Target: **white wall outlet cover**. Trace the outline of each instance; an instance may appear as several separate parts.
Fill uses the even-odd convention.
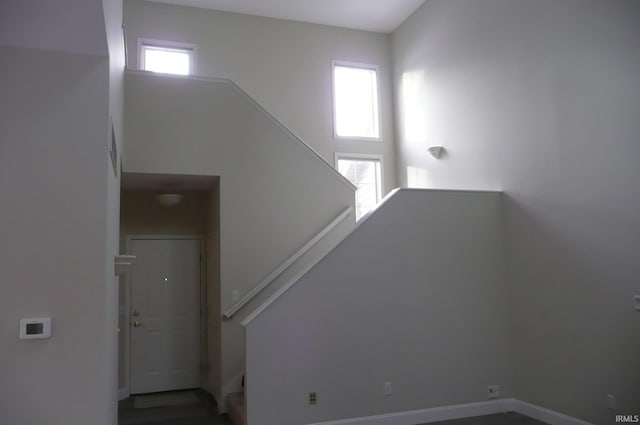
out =
[[[489,399],[494,399],[499,397],[500,386],[498,385],[491,385],[489,386],[488,387],[488,394],[487,394]]]
[[[391,395],[392,393],[392,389],[391,382],[385,382],[384,387],[384,394],[387,395]]]
[[[233,290],[232,293],[232,300],[234,301],[238,301],[240,297],[239,295],[239,291],[237,290]]]
[[[51,319],[49,316],[44,318],[26,318],[20,320],[20,326],[19,330],[20,334],[20,339],[42,339],[51,337]]]

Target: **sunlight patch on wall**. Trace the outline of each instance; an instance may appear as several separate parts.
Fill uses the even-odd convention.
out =
[[[408,166],[407,169],[407,188],[428,188],[429,178],[428,180],[427,170],[423,168]]]
[[[426,145],[429,123],[429,119],[431,116],[429,105],[425,96],[426,88],[424,71],[407,71],[402,75],[400,105],[402,121],[401,124],[401,131],[404,138],[404,142],[410,145]]]

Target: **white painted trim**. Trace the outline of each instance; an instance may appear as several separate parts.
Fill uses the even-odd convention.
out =
[[[345,152],[335,152],[334,157],[334,164],[337,169],[337,159],[340,158],[345,159],[343,158],[352,159],[350,158],[357,159],[374,159],[382,161],[384,155],[380,154],[363,153]]]
[[[354,140],[378,142],[382,140],[382,120],[380,96],[381,92],[380,87],[380,77],[379,66],[374,64],[361,63],[341,60],[332,60],[331,65],[331,72],[333,107],[333,124],[334,138],[337,140]],[[378,132],[378,137],[349,136],[341,136],[337,134],[337,126],[335,86],[335,70],[336,66],[341,67],[359,68],[362,69],[375,71],[376,83],[376,100]]]
[[[120,328],[120,332],[124,332],[124,339],[123,356],[122,360],[124,364],[124,378],[122,384],[124,389],[119,390],[119,397],[121,391],[126,394],[127,398],[130,394],[130,370],[131,330],[131,292],[130,288],[131,288],[132,271],[131,269],[123,276],[124,280],[124,284],[122,287],[124,294],[124,306],[125,310],[124,317],[124,322]],[[125,236],[125,242],[126,252],[131,252],[131,239]],[[120,369],[120,365],[118,365],[118,374]]]
[[[491,190],[469,189],[458,189],[436,188],[396,188],[399,190],[406,192],[440,192],[463,193],[468,193],[491,194],[502,194],[505,193],[501,190]]]
[[[513,410],[513,399],[503,399],[499,400],[480,402],[447,406],[379,415],[341,420],[309,424],[310,425],[349,425],[353,424],[364,425],[414,425],[455,419],[485,415],[507,412]]]
[[[148,46],[162,48],[181,50],[189,52],[190,70],[190,75],[194,75],[197,74],[197,54],[198,48],[197,44],[191,43],[171,41],[151,38],[137,38],[137,47],[138,69],[147,72],[145,70],[144,63],[143,46]]]
[[[317,234],[297,251],[277,268],[273,271],[257,285],[248,292],[230,308],[223,314],[226,319],[230,318],[248,303],[291,265],[322,239],[327,234],[332,230],[347,217],[353,213],[353,207],[348,207],[330,223]]]
[[[249,324],[279,298],[299,280],[322,260],[326,256],[322,256],[306,266],[298,273],[280,288],[271,296],[257,308],[246,317],[240,324],[245,327]]]
[[[551,425],[594,425],[590,423],[558,412],[556,412],[533,404],[518,400],[515,400],[514,409],[517,412],[523,415],[533,418]]]
[[[135,260],[136,256],[132,255],[127,255],[121,254],[115,256],[114,263],[114,269],[115,275],[119,276],[129,272]]]

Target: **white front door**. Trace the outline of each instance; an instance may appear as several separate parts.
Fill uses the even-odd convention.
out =
[[[133,239],[131,243],[131,253],[137,256],[132,270],[131,289],[131,346],[130,393],[135,394],[200,387],[200,241],[192,239],[176,239],[172,240],[152,239]]]

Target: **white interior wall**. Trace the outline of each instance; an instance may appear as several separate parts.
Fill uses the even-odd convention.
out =
[[[612,423],[614,413],[637,412],[640,389],[636,371],[640,350],[640,314],[633,310],[633,295],[640,293],[638,253],[640,237],[640,170],[638,166],[640,125],[636,112],[640,109],[640,55],[637,46],[640,35],[640,4],[626,0],[507,1],[499,0],[429,0],[392,36],[399,122],[398,150],[401,184],[421,187],[484,188],[502,187],[509,249],[512,329],[517,398],[594,423]],[[426,156],[424,147],[442,144],[450,153],[438,162]],[[607,410],[605,394],[616,396],[618,411]]]
[[[390,40],[389,35],[317,25],[162,4],[144,1],[128,0],[125,4],[125,22],[127,33],[129,68],[138,68],[137,41],[139,37],[191,43],[197,44],[197,75],[231,79],[330,163],[334,164],[334,152],[380,154],[384,156],[384,194],[396,186]],[[382,141],[336,140],[333,135],[333,109],[331,67],[331,60],[341,60],[379,65],[381,124]]]
[[[632,83],[639,67],[634,45],[638,7],[631,0],[608,2],[539,2],[533,5],[522,2],[479,1],[475,3],[429,1],[396,35],[395,46],[399,94],[408,83],[414,106],[401,114],[402,182],[408,183],[405,167],[412,166],[413,183],[436,187],[505,187],[507,191],[507,214],[513,252],[515,294],[530,300],[514,309],[518,372],[522,373],[518,393],[532,401],[596,421],[611,418],[602,412],[602,388],[616,394],[623,406],[631,406],[638,392],[637,383],[627,378],[633,358],[637,358],[637,322],[628,310],[630,294],[640,291],[632,280],[638,270],[631,257],[637,246],[637,206],[634,183],[638,125],[631,114],[637,109],[638,87]],[[45,203],[27,195],[36,188],[17,184],[19,177],[43,172],[41,168],[24,166],[37,155],[26,157],[24,148],[3,144],[3,193],[20,193],[14,209],[7,210],[7,215],[14,224],[12,212],[39,211]],[[74,137],[52,137],[64,131],[50,121],[60,117],[75,122],[91,112],[76,110],[67,103],[68,109],[56,112],[35,128],[2,125],[7,140],[19,133],[32,141],[53,140],[74,143],[80,132],[74,123]],[[9,59],[22,60],[46,69],[59,60],[47,54],[3,49],[3,74],[17,76],[4,65]],[[451,151],[447,161],[431,162],[420,148],[412,150],[410,142],[426,135],[426,145],[443,144]],[[15,344],[9,344],[2,363],[13,368],[12,376],[36,373],[26,368],[29,360],[41,363],[31,352],[18,361],[12,354]],[[60,225],[62,216],[75,216],[76,208],[55,207],[39,227],[50,236],[53,222]],[[3,334],[14,335],[19,297],[11,285],[11,296],[1,297],[15,304],[2,312],[8,314]],[[439,118],[428,126],[408,128],[406,122],[416,115],[413,111],[428,111]],[[70,92],[87,89],[86,80],[102,78],[73,75],[56,86],[72,85]],[[65,415],[55,406],[50,409],[34,410],[26,420],[38,422],[41,414],[50,421]],[[82,52],[96,48],[89,38],[75,37],[54,46],[68,48],[70,42]],[[47,249],[41,240],[34,244],[54,270],[51,252],[63,252],[57,242]],[[74,359],[56,355],[64,347],[55,343],[54,357],[66,372]],[[44,281],[44,272],[27,271],[31,282]],[[579,385],[585,369],[598,384]],[[16,26],[0,25],[1,34],[14,37]],[[566,347],[566,337],[582,336],[577,347]],[[2,412],[14,412],[13,399],[5,399]],[[27,275],[9,266],[7,278]],[[93,351],[79,363],[81,369],[93,361]],[[41,74],[25,73],[41,85],[45,86]],[[92,20],[77,19],[64,12],[71,25]],[[22,168],[4,167],[4,163],[16,160]],[[28,112],[17,123],[39,114],[37,110]],[[45,184],[49,195],[66,196]],[[548,313],[541,323],[537,312],[543,307]],[[558,402],[565,393],[577,394],[568,401]],[[3,236],[11,240],[16,233],[5,229]],[[60,38],[43,36],[36,43]],[[404,84],[401,77],[416,71]],[[10,13],[1,15],[15,25]],[[14,104],[2,108],[17,112]],[[42,395],[49,387],[45,385],[37,391]],[[82,271],[74,270],[70,277],[79,276]],[[27,382],[30,376],[20,376],[20,382]],[[607,340],[606,346],[590,342]],[[38,92],[38,105],[45,103]],[[553,381],[553,391],[545,392]],[[399,108],[406,108],[404,97]]]
[[[220,176],[220,250],[221,308],[223,312],[233,305],[232,292],[237,290],[241,296],[253,288],[354,201],[352,186],[283,129],[251,101],[228,82],[155,75],[147,73],[127,73],[125,81],[126,142],[124,156],[124,167],[128,172],[160,174],[183,174]],[[240,380],[244,367],[243,331],[237,321],[225,321],[221,327],[222,349],[222,393],[240,390]],[[344,234],[354,225],[352,216],[335,231]]]
[[[247,352],[247,400],[249,424],[273,423],[295,425],[483,401],[487,399],[487,385],[500,384],[502,398],[514,396],[508,331],[509,327],[501,215],[500,193],[403,190],[394,195],[294,286],[246,326]],[[309,392],[317,392],[317,405],[309,406],[307,398]],[[391,382],[392,395],[384,395],[384,382]]]
[[[19,0],[3,0],[0,18],[0,45],[68,52],[104,55],[107,49],[107,40],[105,36],[105,15],[104,10],[109,10],[108,15],[113,16],[110,12],[121,8],[122,0],[64,0],[63,4],[51,2],[47,0],[34,0],[27,2]]]
[[[0,234],[1,266],[4,282],[0,287],[0,395],[0,422],[15,425],[89,423],[100,425],[114,425],[116,421],[115,382],[116,313],[114,271],[107,260],[112,254],[108,240],[108,156],[109,70],[106,56],[66,53],[24,48],[2,47],[0,73],[0,191],[7,199],[2,208],[3,225]],[[18,324],[21,317],[52,317],[52,335],[51,339],[24,341],[18,339]],[[106,299],[114,299],[113,312],[108,311]]]
[[[124,41],[122,30],[122,13],[123,9],[122,0],[103,0],[102,5],[104,20],[104,31],[107,43],[109,70],[108,82],[109,86],[108,97],[109,101],[108,114],[107,143],[109,152],[113,148],[111,143],[114,138],[117,152],[115,161],[116,173],[110,158],[106,163],[107,183],[107,224],[106,235],[107,239],[106,252],[106,279],[107,283],[104,295],[107,317],[105,332],[108,341],[106,351],[106,369],[108,378],[109,396],[105,401],[108,407],[108,421],[112,424],[117,423],[117,392],[119,376],[118,353],[119,341],[122,335],[127,334],[120,327],[119,291],[120,287],[120,277],[114,275],[114,257],[121,253],[119,247],[120,207],[121,154],[123,149],[124,71],[125,66]],[[88,23],[81,20],[85,25]],[[117,328],[118,332],[113,331]]]

